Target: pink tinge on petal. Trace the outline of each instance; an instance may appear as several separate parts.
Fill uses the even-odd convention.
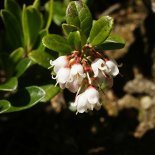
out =
[[[77,81],[73,81],[71,82],[67,82],[66,84],[66,88],[68,88],[71,92],[76,93],[78,90],[80,85],[79,85]]]

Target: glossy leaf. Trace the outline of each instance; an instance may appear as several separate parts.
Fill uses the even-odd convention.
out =
[[[76,32],[72,32],[69,34],[68,41],[73,49],[78,50],[82,49],[81,48],[81,39],[80,32],[78,31],[74,31]]]
[[[27,50],[27,52],[30,52],[36,42],[37,38],[42,26],[42,17],[40,13],[36,8],[32,7],[24,7],[23,10],[22,18],[22,22],[24,37],[25,46]]]
[[[71,25],[64,23],[63,25],[62,23],[62,28],[65,35],[68,36],[70,32],[73,32],[78,30],[78,27],[77,27],[73,25]]]
[[[44,46],[52,50],[60,53],[61,54],[65,54],[63,55],[68,54],[70,54],[72,50],[69,44],[66,39],[61,36],[54,34],[48,34],[50,35],[46,35],[43,39],[43,41],[42,41]]]
[[[45,91],[45,95],[43,99],[40,101],[45,102],[46,102],[50,100],[51,99],[60,92],[60,88],[56,86],[52,85],[45,85],[40,87]]]
[[[51,55],[48,51],[45,50],[45,46],[43,50],[39,49],[34,50],[29,54],[29,58],[36,63],[46,68],[48,68],[50,66],[49,62],[52,58],[53,59],[52,53]]]
[[[13,77],[11,78],[4,83],[2,84],[0,84],[0,91],[12,91],[16,90],[16,89],[18,85],[18,81],[16,77]]]
[[[5,0],[4,3],[4,8],[15,16],[18,22],[21,24],[20,21],[21,23],[21,9],[17,2],[14,0]]]
[[[47,13],[47,19],[45,29],[47,29],[48,30],[51,24],[53,17],[53,0],[49,0],[45,5],[45,9]]]
[[[117,35],[111,35],[102,43],[104,44],[102,44],[97,48],[102,48],[104,50],[111,50],[120,49],[124,47],[125,45],[125,40],[119,36]]]
[[[16,75],[15,73],[16,77],[20,77],[30,66],[32,63],[32,62],[29,58],[25,58],[21,60],[17,65],[15,69]]]
[[[27,87],[23,90],[18,91],[17,94],[16,94],[10,98],[11,107],[5,112],[8,112],[20,111],[26,109],[27,109],[35,105],[43,99],[45,95],[45,91],[39,87],[35,86],[29,86],[31,87]]]
[[[66,18],[67,24],[73,25],[79,27],[82,32],[87,36],[88,36],[92,25],[92,17],[90,12],[86,4],[83,3],[79,1],[73,1],[71,2],[70,2],[67,8],[66,13]]]
[[[10,102],[6,100],[0,100],[0,114],[6,112],[11,106]]]
[[[18,21],[17,20],[14,15],[10,12],[6,10],[2,10],[1,12],[1,16],[5,26],[7,35],[7,40],[8,38],[9,44],[10,44],[13,49],[14,47],[14,49],[22,46],[22,36],[23,36],[21,28]]]
[[[104,16],[102,17],[96,21],[94,23],[90,32],[90,35],[88,41],[92,46],[96,46],[102,43],[107,39],[110,34],[113,27],[113,19],[111,17],[107,16]]]
[[[30,55],[28,55],[31,60],[36,63],[46,68],[48,68],[50,64],[49,63],[50,60],[53,59],[53,55],[49,53],[50,52],[46,50],[45,46],[43,46],[42,41],[43,36],[47,35],[48,31],[47,33],[47,30],[42,30],[40,33],[39,38],[40,42],[39,40],[39,47],[37,49],[30,51],[32,52],[28,54]]]
[[[9,62],[14,66],[15,65],[23,58],[24,54],[24,49],[20,47],[20,48],[15,49],[9,56]]]

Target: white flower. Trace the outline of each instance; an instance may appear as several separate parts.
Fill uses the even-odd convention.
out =
[[[94,73],[94,77],[97,77],[99,74],[99,72],[107,69],[106,66],[106,64],[104,60],[98,58],[94,60],[91,65],[92,69]]]
[[[91,66],[94,73],[94,77],[98,77],[101,71],[103,75],[104,74],[105,74],[105,78],[107,73],[109,75],[116,76],[118,73],[119,75],[119,70],[117,66],[117,63],[113,60],[109,60],[105,62],[104,60],[98,58],[93,61],[95,62],[92,62]]]
[[[75,80],[71,82],[67,82],[65,86],[67,87],[65,88],[68,88],[72,93],[76,93],[79,89],[81,85],[81,83],[79,83],[79,82],[76,78]]]
[[[77,92],[81,85],[84,77],[85,77],[85,74],[83,68],[81,64],[76,64],[72,65],[70,73],[70,82],[66,83],[66,88],[67,88],[72,92],[74,93]]]
[[[105,71],[113,76],[115,76],[119,74],[119,70],[117,64],[114,60],[108,60],[107,62],[106,60],[106,65],[108,69],[108,70]]]
[[[84,70],[82,65],[80,64],[73,64],[71,68],[70,76],[71,80],[78,79],[79,79],[79,82],[81,82],[81,81],[85,76]]]
[[[67,56],[61,56],[59,57],[55,60],[54,61],[50,60],[50,64],[53,68],[54,66],[54,72],[56,73],[62,68],[67,66],[69,62],[67,58]]]
[[[74,106],[78,107],[77,108],[77,114],[78,112],[80,113],[87,112],[89,110],[93,110],[94,108],[99,109],[101,106],[99,102],[99,92],[93,87],[88,87],[86,91],[83,93],[77,96],[75,101]]]
[[[64,89],[65,88],[65,84],[70,80],[70,68],[66,68],[68,67],[64,68],[59,69],[59,70],[56,76],[57,83],[59,83],[61,88]]]

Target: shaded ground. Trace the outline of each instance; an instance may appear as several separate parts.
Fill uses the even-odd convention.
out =
[[[14,114],[9,114],[9,118],[5,115],[1,116],[0,123],[0,154],[5,155],[21,155],[19,154],[28,155],[60,155],[73,154],[78,155],[82,154],[95,155],[103,154],[108,155],[147,155],[145,154],[154,155],[155,151],[154,145],[155,141],[155,130],[151,130],[146,133],[143,137],[139,138],[134,138],[133,133],[138,124],[137,115],[137,111],[134,109],[125,109],[121,111],[117,117],[109,117],[104,110],[98,112],[94,112],[89,114],[80,115],[76,115],[68,110],[64,110],[58,114],[54,112],[48,113],[44,111],[44,107],[37,106],[33,109],[18,113]]]

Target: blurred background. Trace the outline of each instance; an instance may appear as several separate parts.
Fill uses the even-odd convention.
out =
[[[121,75],[115,78],[113,88],[107,91],[105,96],[103,96],[105,102],[103,108],[100,110],[82,114],[75,114],[69,107],[70,98],[75,97],[66,90],[53,98],[50,102],[36,105],[30,109],[18,112],[5,114],[0,114],[0,155],[69,155],[67,154],[77,155],[155,155],[155,0],[87,0],[87,3],[92,13],[93,18],[97,19],[103,15],[111,15],[114,19],[114,32],[120,35],[126,40],[126,44],[123,49],[115,51],[106,51],[106,54],[110,57],[115,58],[120,66],[120,71]],[[61,28],[60,24],[64,22],[65,18],[66,1],[58,0],[54,1],[59,4],[54,6],[57,13],[55,15],[50,29],[50,33],[57,33],[62,34]],[[31,4],[33,0],[16,0],[20,5],[27,4]],[[44,76],[44,80],[50,80],[49,72],[44,70],[41,72]],[[0,8],[2,9],[4,4],[3,0],[0,0]],[[0,20],[1,31],[3,28],[3,24]],[[43,4],[47,1],[43,0],[40,2]],[[34,72],[33,68],[28,73]]]

